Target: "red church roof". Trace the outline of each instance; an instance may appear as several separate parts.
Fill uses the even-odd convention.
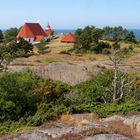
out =
[[[35,40],[36,42],[36,40],[39,41],[44,37],[46,36],[45,32],[44,31],[39,23],[25,23],[23,27],[21,29],[17,36],[17,38],[34,38]]]
[[[75,41],[75,39],[74,34],[70,33],[67,34],[63,37],[65,38],[62,38],[61,42],[64,43],[74,43]]]

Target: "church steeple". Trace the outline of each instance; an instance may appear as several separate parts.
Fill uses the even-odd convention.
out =
[[[51,27],[49,23],[48,24],[45,30],[51,30]]]
[[[49,22],[45,29],[45,32],[47,36],[51,36],[52,30],[50,25]]]

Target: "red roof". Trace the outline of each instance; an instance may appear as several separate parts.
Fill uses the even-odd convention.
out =
[[[41,41],[38,39],[41,38],[41,39],[46,36],[45,32],[44,31],[40,25],[39,23],[25,23],[23,27],[21,29],[17,36],[17,38],[34,38],[36,40],[37,38],[37,41]],[[41,36],[43,37],[38,37]]]
[[[65,38],[62,38],[61,42],[64,43],[74,43],[75,41],[75,39],[74,34],[70,33],[67,34],[63,37]]]

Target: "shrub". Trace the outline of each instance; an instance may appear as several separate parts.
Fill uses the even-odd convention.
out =
[[[112,80],[113,76],[111,71],[106,71],[108,72],[104,72],[99,74],[95,76],[89,80],[78,85],[74,87],[73,92],[77,93],[79,95],[79,99],[80,97],[84,99],[84,101],[88,103],[93,102],[97,102],[104,103],[104,97],[105,99],[107,94],[108,95],[107,97],[109,98],[110,93],[111,94],[110,90],[111,92]],[[111,100],[109,99],[107,99],[107,100]]]
[[[60,54],[63,54],[70,55],[72,54],[68,51],[61,51]]]
[[[30,72],[24,72],[22,73],[4,73],[0,75],[0,104],[1,102],[0,111],[0,117],[4,119],[12,119],[17,120],[21,118],[22,116],[34,113],[36,111],[37,107],[37,98],[34,96],[32,96],[32,92],[31,92],[33,88],[37,82],[37,77],[33,74]]]
[[[66,112],[67,112],[67,108],[63,105],[59,104],[61,105],[56,104],[58,105],[54,105],[54,103],[50,103],[44,102],[45,103],[41,103],[38,107],[37,111],[35,115],[31,117],[29,117],[28,121],[29,123],[27,124],[34,126],[38,126],[42,124],[44,122],[49,120],[53,120],[57,118],[62,114]]]

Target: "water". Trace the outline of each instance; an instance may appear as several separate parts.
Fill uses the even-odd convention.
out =
[[[136,38],[136,39],[140,39],[140,29],[134,29],[130,31],[133,31]]]
[[[63,33],[66,34],[71,32],[72,33],[76,32],[75,31],[74,29],[56,29],[53,31],[57,34]],[[136,36],[136,39],[140,39],[140,29],[132,29],[129,31],[133,31],[135,36]],[[2,30],[3,32],[7,30]]]
[[[57,34],[65,33],[64,34],[70,33],[74,33],[76,31],[73,29],[56,29],[53,31]]]

